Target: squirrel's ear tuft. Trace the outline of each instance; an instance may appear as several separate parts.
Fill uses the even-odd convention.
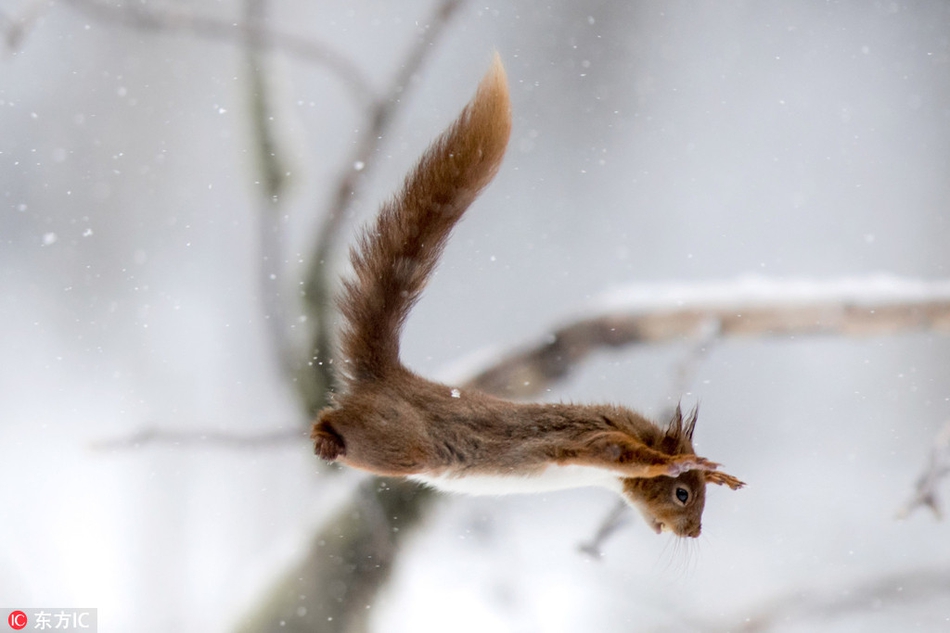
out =
[[[691,441],[692,439],[698,417],[698,405],[695,405],[683,422],[683,431],[686,438]]]
[[[698,407],[695,407],[684,417],[681,406],[678,404],[666,431],[666,437],[675,441],[681,445],[691,445],[692,438],[697,419],[698,411]]]

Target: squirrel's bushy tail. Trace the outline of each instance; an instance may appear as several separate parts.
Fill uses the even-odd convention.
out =
[[[355,276],[346,282],[338,303],[346,322],[341,336],[341,350],[346,366],[341,368],[349,380],[358,382],[382,378],[389,370],[399,367],[399,337],[406,316],[419,296],[443,249],[452,228],[479,193],[493,178],[502,160],[510,133],[511,121],[509,97],[504,69],[497,54],[492,66],[480,83],[476,94],[453,123],[426,151],[406,180],[402,191],[392,200],[384,204],[375,222],[364,229],[350,254]]]

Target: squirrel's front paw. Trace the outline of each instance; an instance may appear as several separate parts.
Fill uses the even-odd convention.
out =
[[[707,471],[705,474],[705,479],[707,483],[711,483],[719,485],[725,485],[733,490],[737,490],[746,485],[745,483],[733,476],[721,472],[715,471],[716,472]]]
[[[694,455],[675,455],[667,466],[667,476],[676,477],[685,472],[693,470],[708,471],[715,471],[720,465],[705,458]]]

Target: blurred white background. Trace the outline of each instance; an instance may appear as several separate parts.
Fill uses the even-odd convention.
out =
[[[0,532],[0,606],[97,607],[102,631],[228,631],[305,549],[309,537],[361,476],[323,476],[307,443],[252,450],[164,446],[93,452],[92,443],[153,427],[242,433],[303,426],[302,415],[274,360],[258,295],[257,195],[242,52],[234,43],[118,26],[80,9],[89,3],[5,0],[0,8],[8,31],[23,14],[36,16],[0,60]],[[404,343],[406,364],[431,377],[478,350],[533,342],[623,283],[730,279],[747,274],[824,279],[884,272],[928,280],[948,277],[950,221],[950,5],[939,2],[517,2],[465,4],[406,91],[407,104],[384,141],[346,235],[393,191],[426,144],[457,114],[497,49],[508,69],[514,112],[513,138],[502,172],[456,232],[435,278],[408,323]],[[947,527],[922,510],[901,523],[894,519],[950,410],[950,342],[938,334],[916,333],[873,339],[815,338],[725,341],[700,366],[685,403],[702,402],[697,448],[751,485],[741,492],[710,490],[701,540],[683,544],[653,534],[637,519],[607,543],[601,561],[577,553],[615,501],[598,489],[501,499],[446,498],[411,540],[373,616],[376,631],[595,631],[701,630],[710,623],[733,628],[790,597],[818,594],[831,612],[791,617],[769,631],[950,630],[950,540]],[[364,122],[349,92],[325,69],[277,51],[270,55],[275,122],[294,182],[285,220],[290,242],[282,273],[290,320],[302,313],[293,301],[321,207]],[[355,62],[381,91],[424,28],[432,2],[272,0],[271,25],[329,45]],[[684,395],[670,391],[686,344],[598,355],[550,398],[618,402],[656,416]],[[860,588],[879,579],[923,577],[929,570],[939,582],[907,599],[893,580],[893,598],[847,607]],[[239,2],[202,0],[187,9],[239,21]]]

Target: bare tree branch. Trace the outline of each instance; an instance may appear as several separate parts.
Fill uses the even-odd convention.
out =
[[[272,89],[268,79],[266,51],[259,38],[248,32],[245,43],[245,67],[252,138],[258,173],[258,196],[259,278],[260,300],[266,328],[271,340],[271,346],[282,374],[289,384],[296,379],[299,366],[297,350],[289,335],[285,298],[282,294],[285,238],[282,219],[286,192],[288,184],[286,161],[277,138],[271,100]],[[266,24],[267,0],[244,0],[244,19],[247,24]]]
[[[259,22],[249,21],[230,21],[197,14],[182,6],[158,8],[146,3],[115,4],[97,0],[61,0],[88,16],[98,20],[136,29],[186,33],[202,39],[241,44],[250,39],[256,42],[261,48],[279,50],[300,60],[325,66],[349,91],[362,107],[371,108],[376,101],[375,92],[361,68],[323,43],[300,37],[288,32],[268,28]]]
[[[910,499],[898,513],[898,518],[907,518],[916,508],[924,506],[929,507],[937,518],[942,518],[942,510],[937,488],[941,480],[950,475],[950,421],[948,421],[936,437],[926,467],[916,482],[914,495]]]

